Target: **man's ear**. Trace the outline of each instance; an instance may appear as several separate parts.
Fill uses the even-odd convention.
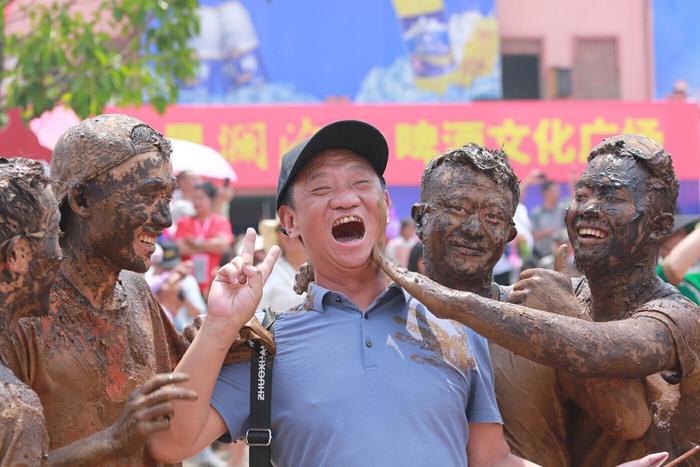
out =
[[[512,241],[517,235],[517,230],[514,225],[511,225],[509,236],[508,238],[508,242]]]
[[[286,234],[291,238],[301,238],[300,233],[298,229],[297,219],[295,215],[294,211],[290,206],[286,205],[281,205],[278,210],[278,215],[280,222],[281,227],[285,230]]]
[[[389,195],[389,190],[388,192],[386,188],[384,188],[384,205],[386,208],[386,225],[389,225],[389,222],[391,222],[391,198]]]
[[[17,240],[17,237],[13,237],[6,242],[0,249],[0,261],[5,262],[4,267],[9,267],[9,263],[14,256],[13,247],[14,242]]]
[[[660,242],[666,239],[671,234],[673,230],[674,220],[673,214],[665,212],[664,211],[652,220],[651,231],[652,229],[651,237],[652,239]]]
[[[420,240],[423,241],[424,217],[426,214],[426,203],[414,203],[411,210],[411,216],[415,223],[416,233]]]
[[[82,217],[90,217],[90,208],[87,199],[87,186],[82,183],[73,184],[67,194],[67,198],[71,211]]]
[[[24,238],[20,236],[15,236],[4,245],[0,254],[4,263],[6,268],[14,275],[18,273],[26,272],[27,261],[21,261],[31,253],[27,251],[28,241]]]

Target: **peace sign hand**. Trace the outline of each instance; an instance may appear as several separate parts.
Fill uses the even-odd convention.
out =
[[[252,318],[262,297],[262,289],[269,276],[280,253],[279,247],[273,246],[263,261],[256,266],[252,266],[255,247],[256,231],[251,228],[247,228],[241,255],[233,258],[231,262],[219,269],[212,283],[208,297],[207,314],[205,322],[216,323],[236,333],[246,322]]]

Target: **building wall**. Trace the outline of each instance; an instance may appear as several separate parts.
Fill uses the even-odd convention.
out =
[[[522,41],[531,42],[540,40],[540,48],[544,98],[551,97],[547,80],[551,78],[550,68],[574,69],[577,39],[614,39],[617,45],[620,99],[635,101],[653,99],[653,43],[650,0],[497,0],[497,11],[501,37],[505,46],[504,53],[508,53],[507,46]]]

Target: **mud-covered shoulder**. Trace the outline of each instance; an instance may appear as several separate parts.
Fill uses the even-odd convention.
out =
[[[36,466],[45,465],[48,457],[48,438],[42,405],[37,394],[15,377],[8,368],[0,363],[0,465],[29,465]]]

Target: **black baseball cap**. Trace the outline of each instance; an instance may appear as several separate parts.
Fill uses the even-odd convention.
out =
[[[276,204],[277,210],[287,190],[301,169],[315,156],[324,151],[334,149],[343,149],[350,150],[365,158],[373,167],[379,176],[383,176],[388,160],[388,143],[380,131],[368,123],[356,120],[342,120],[329,124],[317,131],[314,135],[298,144],[283,156],[278,182]]]

